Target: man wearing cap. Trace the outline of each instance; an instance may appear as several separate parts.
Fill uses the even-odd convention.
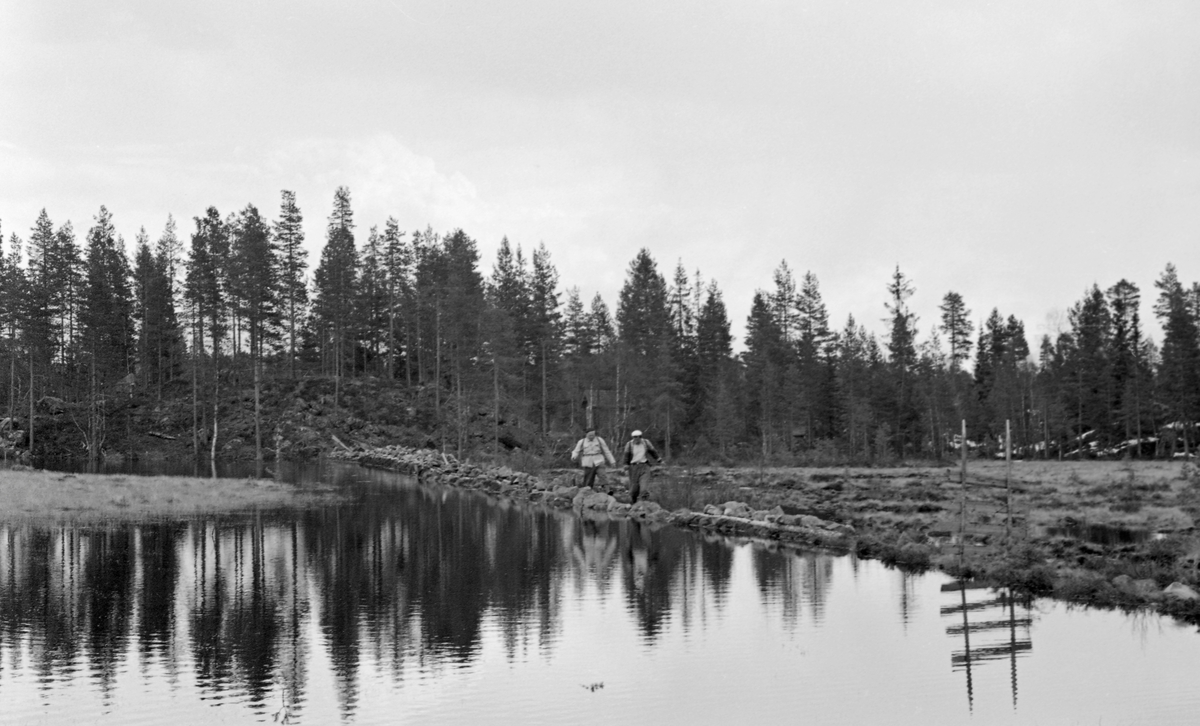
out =
[[[590,487],[594,485],[599,467],[606,463],[610,466],[615,466],[615,460],[605,441],[596,435],[595,429],[587,431],[586,436],[577,443],[571,455],[571,461],[579,462],[584,471],[583,486]]]
[[[628,468],[631,504],[636,503],[639,497],[641,489],[641,480],[650,467],[650,458],[657,462],[661,461],[661,457],[649,440],[643,439],[641,430],[634,430],[631,435],[631,439],[627,444],[624,451],[624,462]]]

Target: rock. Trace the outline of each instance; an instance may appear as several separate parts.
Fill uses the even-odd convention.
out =
[[[560,485],[555,487],[552,492],[554,497],[573,499],[578,492],[578,487],[567,485]]]
[[[600,492],[595,492],[585,496],[582,501],[580,506],[585,509],[607,511],[612,503],[616,502],[615,498],[606,493]]]
[[[608,512],[612,514],[628,514],[631,507],[629,504],[613,499],[612,503],[609,505]]]
[[[721,515],[723,512],[722,508],[709,504],[711,505],[706,505],[702,513],[709,516],[714,516]]]
[[[774,523],[779,517],[784,515],[782,507],[778,506],[768,510],[764,510],[754,511],[751,516],[754,521]]]
[[[743,502],[729,501],[724,504],[720,513],[726,516],[748,518],[751,514],[751,510],[749,506]]]
[[[1200,599],[1200,594],[1190,587],[1180,582],[1173,582],[1163,590],[1163,594],[1167,597],[1180,600],[1194,601]]]
[[[656,502],[642,500],[631,506],[631,514],[652,515],[665,510]]]

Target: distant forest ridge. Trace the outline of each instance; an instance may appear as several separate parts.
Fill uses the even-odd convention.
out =
[[[466,232],[402,231],[396,218],[357,234],[349,189],[335,192],[322,250],[310,277],[301,216],[293,192],[283,191],[277,216],[271,221],[252,205],[225,216],[211,206],[184,232],[171,219],[156,240],[141,230],[130,257],[103,206],[81,241],[69,221],[56,228],[44,209],[24,240],[12,233],[0,259],[0,408],[10,418],[29,414],[49,397],[71,405],[92,454],[99,453],[114,396],[186,390],[195,403],[197,427],[215,425],[221,386],[283,378],[376,376],[400,382],[464,443],[465,431],[480,421],[517,427],[542,442],[574,436],[590,424],[616,440],[639,427],[677,456],[823,463],[948,455],[965,421],[970,445],[995,456],[1008,423],[1018,457],[1168,457],[1191,454],[1200,410],[1200,284],[1185,285],[1169,263],[1155,284],[1154,313],[1162,330],[1161,346],[1146,338],[1139,312],[1141,290],[1129,280],[1091,289],[1069,309],[1067,331],[1029,344],[1023,322],[994,309],[977,331],[962,294],[946,292],[936,333],[919,341],[908,302],[913,285],[898,267],[886,288],[887,331],[878,337],[850,318],[841,328],[832,328],[815,275],[796,276],[784,261],[751,303],[742,353],[734,354],[727,310],[717,283],[693,277],[679,264],[668,280],[646,248],[634,256],[613,310],[599,294],[585,302],[575,286],[564,289],[544,244],[527,254],[504,239],[489,270],[482,270],[477,244]]]

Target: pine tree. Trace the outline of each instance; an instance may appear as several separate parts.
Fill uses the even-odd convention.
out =
[[[787,347],[775,316],[772,311],[769,296],[761,291],[756,291],[747,321],[746,348],[743,359],[745,365],[747,406],[746,420],[750,435],[758,438],[763,458],[772,455],[774,448],[774,443],[780,436],[779,428],[782,416],[780,394],[782,390],[783,376],[788,360]]]
[[[1065,366],[1070,375],[1068,385],[1064,387],[1067,408],[1075,416],[1075,433],[1080,445],[1078,453],[1082,458],[1085,435],[1091,433],[1100,447],[1110,442],[1113,417],[1111,405],[1112,400],[1109,352],[1112,323],[1107,301],[1099,287],[1094,285],[1069,311],[1068,316],[1071,327],[1070,345],[1059,345],[1065,359]]]
[[[302,214],[297,206],[294,191],[282,190],[279,218],[275,223],[273,230],[278,251],[279,271],[277,275],[282,312],[286,321],[289,376],[295,379],[295,370],[297,343],[297,328],[304,314],[308,300],[308,294],[305,272],[307,268],[307,251],[304,246],[304,235],[302,227]]]
[[[1164,335],[1160,353],[1161,357],[1158,373],[1158,392],[1160,404],[1167,413],[1170,425],[1183,433],[1184,451],[1189,454],[1192,442],[1189,433],[1200,414],[1200,331],[1192,307],[1192,297],[1179,279],[1174,265],[1168,264],[1155,285],[1160,291],[1154,310],[1162,326]]]
[[[403,318],[403,308],[411,305],[411,286],[412,248],[404,243],[405,232],[400,231],[398,221],[393,217],[389,217],[385,224],[383,239],[383,272],[386,288],[387,340],[387,374],[389,379],[395,379],[396,354],[402,346],[405,352],[406,381],[411,386],[411,343],[403,333],[406,329],[400,324]]]
[[[558,291],[559,276],[543,243],[533,253],[528,285],[530,293],[530,324],[533,364],[541,382],[541,429],[543,433],[549,432],[550,381],[557,377],[557,364],[561,355],[563,330]]]
[[[618,397],[623,397],[626,403],[617,407],[626,409],[639,418],[638,428],[661,428],[665,433],[666,449],[663,453],[669,458],[673,424],[681,410],[676,367],[670,353],[676,346],[670,315],[668,287],[648,250],[643,247],[630,263],[626,280],[620,292],[617,313],[619,343],[618,362],[623,379],[616,385]],[[623,423],[618,425],[617,437],[624,434]]]
[[[80,315],[85,355],[89,365],[90,410],[88,432],[89,457],[94,461],[99,454],[104,440],[106,418],[101,396],[113,384],[128,374],[131,367],[133,338],[133,303],[129,281],[130,269],[121,243],[117,237],[108,210],[102,206],[87,236],[86,277]]]
[[[213,434],[210,440],[210,457],[215,477],[215,458],[219,427],[218,421],[220,380],[219,372],[221,344],[227,335],[228,281],[225,277],[229,252],[229,229],[216,208],[209,206],[204,217],[194,218],[196,229],[192,236],[185,283],[185,295],[192,309],[193,346],[193,442],[195,453],[199,454],[200,419],[199,412],[199,360],[205,354],[205,333],[209,336],[212,385]]]
[[[732,350],[732,336],[726,308],[720,291],[715,281],[710,284],[696,322],[696,352],[697,368],[694,406],[697,410],[695,417],[696,427],[719,445],[724,452],[738,429],[737,422],[729,419],[733,416],[729,406],[733,390],[733,380],[731,376]]]
[[[973,325],[970,321],[970,312],[966,307],[962,297],[959,293],[951,291],[946,293],[940,306],[942,324],[940,330],[945,334],[947,343],[949,347],[949,360],[952,367],[956,370],[960,369],[969,356],[972,345],[971,338],[973,331]]]
[[[1111,346],[1113,406],[1123,431],[1125,442],[1136,441],[1131,453],[1140,458],[1143,420],[1144,397],[1149,379],[1149,365],[1144,356],[1144,342],[1140,321],[1140,291],[1136,284],[1123,279],[1106,291],[1112,318]]]
[[[232,231],[231,259],[234,272],[230,279],[231,296],[237,312],[246,322],[249,334],[249,347],[255,387],[255,446],[256,460],[260,468],[263,461],[261,408],[262,363],[266,341],[275,337],[279,320],[277,275],[280,268],[278,251],[267,223],[253,205],[247,205],[237,216]]]
[[[908,309],[907,300],[916,291],[897,265],[887,289],[890,300],[885,306],[890,315],[890,335],[888,340],[889,364],[892,374],[895,390],[893,418],[896,450],[902,457],[911,443],[915,443],[914,424],[919,420],[913,399],[912,373],[917,361],[915,342],[917,317]]]
[[[34,370],[43,374],[43,388],[50,385],[45,375],[58,355],[56,343],[60,340],[55,324],[58,318],[59,309],[54,287],[56,244],[56,235],[51,221],[43,208],[29,236],[27,256],[27,277],[28,283],[23,301],[25,307],[24,324],[30,379],[30,395],[34,395]]]
[[[327,227],[327,242],[321,253],[321,259],[314,275],[316,295],[313,312],[322,335],[322,357],[329,362],[335,381],[335,407],[340,399],[340,383],[347,370],[346,358],[353,350],[353,321],[358,270],[358,259],[353,232],[354,226],[349,189],[340,186],[335,192],[334,205]]]
[[[356,321],[357,337],[363,353],[363,369],[370,371],[375,361],[381,358],[382,349],[387,341],[384,333],[387,328],[388,314],[388,286],[384,266],[386,253],[384,239],[375,227],[371,227],[360,257],[361,263],[357,287],[358,303],[356,307]]]

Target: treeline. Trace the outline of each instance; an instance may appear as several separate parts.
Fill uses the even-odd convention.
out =
[[[1161,347],[1146,337],[1139,317],[1140,289],[1127,280],[1089,290],[1069,309],[1068,330],[1030,346],[1022,321],[993,309],[978,331],[961,294],[945,293],[936,325],[922,338],[908,303],[915,286],[898,268],[880,291],[889,329],[879,338],[851,318],[838,330],[832,326],[814,274],[797,277],[784,261],[752,300],[743,352],[735,355],[727,309],[718,284],[677,264],[669,280],[645,248],[632,259],[613,311],[599,294],[585,302],[576,287],[563,288],[547,248],[541,244],[528,255],[505,239],[486,274],[475,241],[465,232],[403,231],[394,217],[362,234],[355,223],[349,190],[336,190],[321,253],[310,278],[301,214],[293,192],[283,191],[277,217],[270,221],[253,204],[226,216],[211,206],[183,233],[171,218],[155,240],[142,229],[130,255],[103,206],[81,242],[69,222],[57,227],[43,210],[25,240],[13,233],[0,263],[0,361],[8,381],[1,396],[9,417],[35,415],[37,403],[70,413],[93,457],[101,451],[120,397],[190,391],[194,449],[216,452],[222,387],[254,381],[258,457],[273,424],[257,414],[262,378],[332,377],[336,393],[345,377],[376,376],[402,382],[433,415],[445,446],[461,453],[481,445],[514,445],[500,430],[518,429],[544,445],[572,437],[589,424],[617,440],[639,427],[663,444],[667,455],[823,463],[946,456],[966,419],[971,445],[996,453],[1010,421],[1012,445],[1024,456],[1172,456],[1193,449],[1200,399],[1200,285],[1185,285],[1169,264],[1155,284]]]

